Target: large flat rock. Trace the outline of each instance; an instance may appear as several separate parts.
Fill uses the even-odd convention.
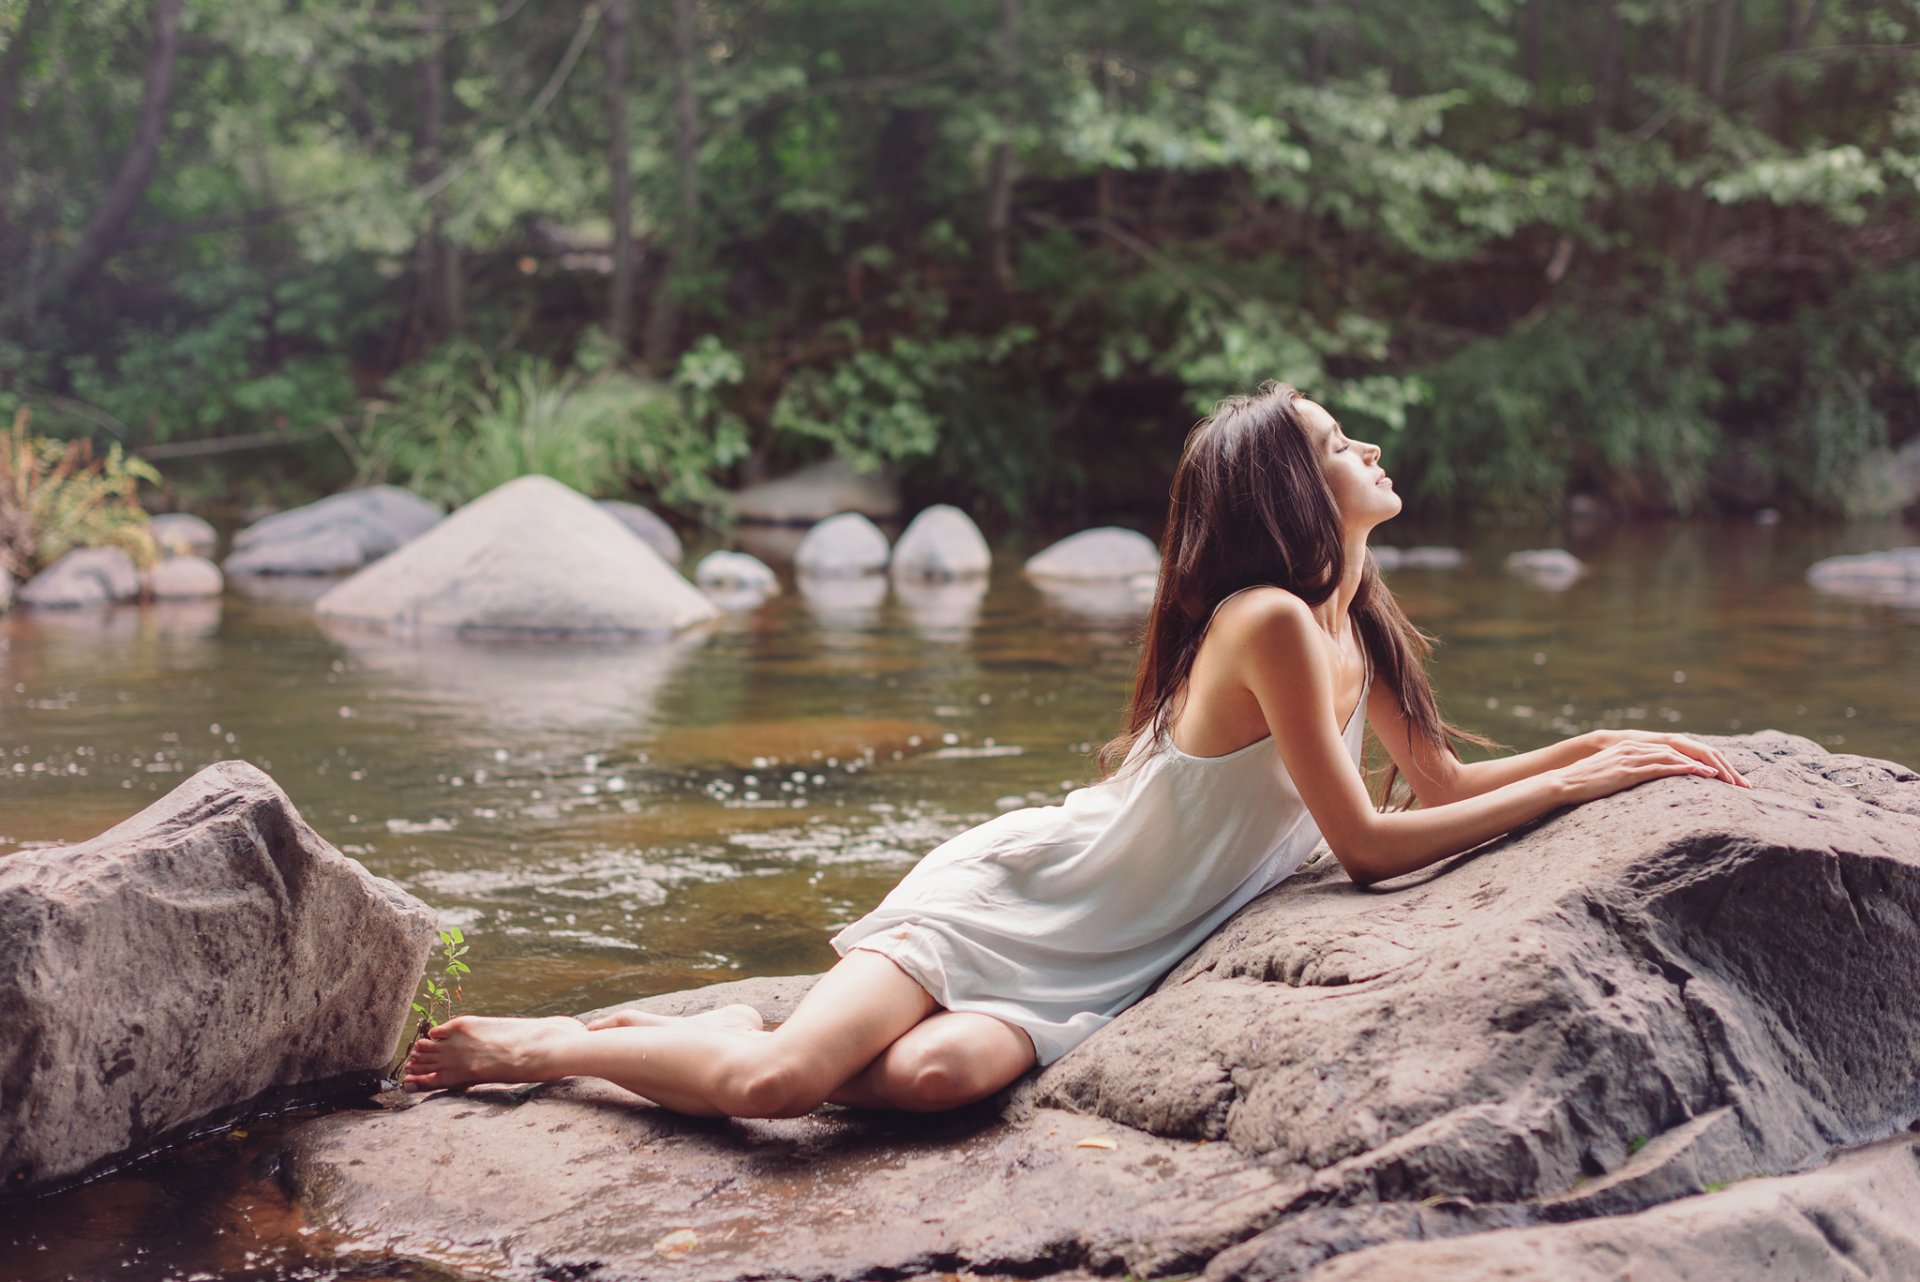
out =
[[[1361,891],[1323,857],[1233,919],[1142,1002],[1054,1066],[965,1115],[918,1120],[831,1110],[789,1122],[680,1120],[600,1082],[436,1096],[400,1116],[334,1116],[299,1132],[287,1167],[322,1226],[450,1265],[616,1278],[855,1278],[953,1270],[1045,1276],[1085,1272],[1240,1279],[1301,1277],[1329,1259],[1409,1240],[1458,1238],[1461,1245],[1647,1210],[1735,1181],[1817,1167],[1836,1149],[1898,1136],[1920,1112],[1920,988],[1909,980],[1920,945],[1920,776],[1897,765],[1824,752],[1809,741],[1771,732],[1723,742],[1754,791],[1696,779],[1666,780],[1575,809],[1420,875]],[[748,998],[777,1020],[806,982],[797,978],[676,995],[653,1005],[676,1014]]]
[[[668,635],[719,615],[709,600],[608,510],[549,477],[529,476],[513,480],[467,505],[412,542],[333,588],[315,604],[320,617],[397,633],[433,633],[506,638],[568,637],[602,639]]]
[[[387,1065],[403,1029],[434,931],[432,910],[337,851],[310,828],[270,777],[242,761],[210,766],[143,811],[87,843],[22,851],[0,859],[0,1152],[0,1198],[32,1193],[144,1151],[193,1127],[235,1115],[271,1094],[278,1102],[366,1089]]]

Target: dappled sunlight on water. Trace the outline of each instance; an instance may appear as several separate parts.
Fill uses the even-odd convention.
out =
[[[472,939],[470,1004],[507,1013],[574,1011],[721,979],[822,969],[834,960],[826,937],[874,904],[914,861],[957,831],[1011,806],[1049,803],[1092,778],[1092,752],[1119,727],[1147,596],[1141,587],[1042,589],[1015,572],[1025,548],[1003,548],[990,585],[895,586],[880,578],[804,583],[668,645],[628,646],[418,644],[316,626],[307,585],[207,604],[0,617],[0,848],[91,838],[218,759],[244,757],[272,773],[322,835],[426,900]],[[1920,608],[1814,592],[1804,571],[1818,557],[1920,542],[1920,532],[1894,527],[1621,526],[1558,536],[1492,530],[1467,537],[1463,568],[1396,570],[1389,578],[1413,618],[1442,639],[1432,672],[1447,714],[1519,750],[1600,725],[1729,733],[1774,726],[1844,750],[1920,763]],[[268,1180],[249,1173],[267,1149],[246,1138],[212,1140],[33,1206],[32,1219],[0,1217],[0,1254],[45,1262],[35,1277],[92,1277],[111,1255],[116,1278],[255,1270],[262,1276],[330,1276],[348,1268],[352,1244],[311,1244]],[[1589,573],[1549,590],[1503,570],[1508,551],[1559,544],[1583,558]],[[1460,542],[1443,531],[1387,529],[1397,544]]]

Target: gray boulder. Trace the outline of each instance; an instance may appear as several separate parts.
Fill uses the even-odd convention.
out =
[[[11,607],[14,597],[14,582],[10,568],[4,564],[0,564],[0,613],[4,613]]]
[[[154,567],[148,576],[149,592],[155,601],[209,598],[221,595],[225,579],[218,566],[203,557],[184,555],[170,557]]]
[[[416,540],[334,587],[315,604],[321,617],[397,632],[459,633],[473,636],[613,638],[666,635],[718,616],[706,598],[603,508],[559,482],[540,475],[513,480],[467,505]]]
[[[217,535],[213,526],[200,517],[182,513],[169,513],[152,517],[149,529],[162,556],[196,556],[210,558],[216,547]]]
[[[1816,589],[1837,595],[1896,604],[1907,603],[1920,604],[1920,545],[1847,556],[1830,557],[1817,562],[1808,569],[1807,579]]]
[[[694,579],[701,588],[711,591],[746,592],[767,595],[779,593],[780,587],[776,574],[763,562],[748,554],[730,551],[714,551],[703,558],[696,568]]]
[[[305,824],[274,781],[243,761],[210,766],[145,810],[91,841],[72,846],[22,850],[0,862],[0,1086],[0,1191],[9,1198],[54,1186],[260,1104],[368,1088],[391,1059],[435,931],[428,908],[341,854]]]
[[[1230,921],[1141,1002],[1061,1061],[984,1105],[943,1118],[900,1118],[831,1110],[793,1121],[716,1124],[674,1117],[591,1080],[433,1098],[400,1118],[330,1117],[302,1130],[286,1165],[311,1221],[357,1239],[396,1243],[428,1260],[497,1258],[507,1271],[602,1268],[608,1275],[695,1279],[908,1276],[924,1273],[1293,1279],[1332,1257],[1410,1239],[1449,1238],[1525,1264],[1494,1230],[1595,1219],[1585,1242],[1621,1235],[1614,1269],[1656,1278],[1690,1220],[1631,1216],[1742,1179],[1818,1166],[1834,1148],[1899,1136],[1920,1110],[1920,988],[1905,981],[1920,950],[1920,775],[1892,764],[1825,752],[1805,739],[1770,732],[1720,741],[1755,790],[1692,778],[1660,781],[1567,812],[1424,873],[1361,891],[1324,855]],[[781,1019],[805,979],[726,985],[643,1004],[679,1015],[742,999]],[[1881,1228],[1890,1256],[1911,1272],[1920,1255]],[[1358,1254],[1349,1277],[1420,1278],[1419,1272],[1363,1271]]]
[[[37,608],[67,608],[130,601],[139,598],[142,588],[142,577],[132,558],[118,547],[79,548],[54,561],[20,589],[18,597],[22,604]]]
[[[741,521],[776,524],[811,524],[842,512],[856,512],[872,518],[886,519],[897,515],[901,506],[896,484],[886,472],[856,473],[847,462],[834,458],[810,465],[779,479],[742,488],[730,497],[731,508]]]
[[[825,519],[810,529],[794,552],[796,573],[817,578],[836,578],[878,573],[886,568],[891,554],[887,538],[867,517],[855,512],[844,512]]]
[[[941,504],[924,509],[909,524],[893,549],[890,571],[896,579],[947,580],[985,576],[990,568],[991,556],[987,543],[976,525],[964,512],[950,505]]]
[[[1577,557],[1563,549],[1531,549],[1510,553],[1505,560],[1505,568],[1537,586],[1551,590],[1560,590],[1570,586],[1587,572],[1587,568]]]
[[[615,500],[600,500],[599,505],[626,526],[671,566],[678,567],[683,557],[683,548],[679,536],[665,520],[650,510],[638,504]]]
[[[1157,575],[1160,560],[1159,551],[1151,539],[1137,531],[1116,527],[1100,527],[1079,532],[1059,541],[1027,560],[1024,567],[1025,573],[1035,578],[1074,581],[1125,581],[1142,574]]]
[[[234,552],[224,564],[228,573],[264,575],[330,574],[358,568],[386,555],[432,527],[442,518],[437,507],[399,487],[385,485],[341,493],[308,505],[269,516],[240,531],[233,540]]]

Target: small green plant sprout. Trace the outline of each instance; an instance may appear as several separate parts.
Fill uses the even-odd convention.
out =
[[[411,1004],[417,1020],[412,1033],[400,1050],[390,1076],[399,1077],[414,1041],[426,1037],[431,1028],[452,1018],[462,1000],[462,977],[470,974],[470,966],[464,961],[468,948],[463,932],[457,927],[450,927],[439,932],[441,966],[437,973],[430,968],[423,977],[419,997]]]
[[[421,997],[413,1003],[413,1009],[420,1019],[420,1036],[424,1036],[426,1030],[451,1018],[462,997],[461,977],[470,973],[470,967],[463,959],[469,950],[462,932],[457,926],[439,932],[443,965],[439,975],[430,971],[423,977]]]
[[[1637,1154],[1648,1142],[1648,1136],[1638,1135],[1629,1139],[1627,1146],[1627,1151],[1629,1155]]]

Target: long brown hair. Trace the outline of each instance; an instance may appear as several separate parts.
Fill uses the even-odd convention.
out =
[[[1160,733],[1172,700],[1187,682],[1208,622],[1219,603],[1240,589],[1261,585],[1280,586],[1316,607],[1336,592],[1347,569],[1342,523],[1313,439],[1297,413],[1298,389],[1271,381],[1253,395],[1226,398],[1191,431],[1174,477],[1159,582],[1145,628],[1144,644],[1124,732],[1101,750],[1105,770],[1115,771],[1143,734]],[[1425,670],[1434,642],[1412,624],[1398,605],[1369,553],[1349,614],[1359,633],[1371,673],[1396,693],[1415,748],[1453,756],[1455,740],[1489,746],[1491,742],[1442,719]],[[1397,767],[1388,768],[1381,796],[1390,797]]]

